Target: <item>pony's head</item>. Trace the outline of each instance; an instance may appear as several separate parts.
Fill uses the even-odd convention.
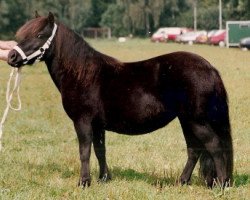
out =
[[[52,46],[52,41],[56,34],[57,26],[54,21],[54,16],[51,12],[47,17],[41,17],[36,14],[36,18],[31,20],[26,23],[17,31],[16,36],[18,43],[10,52],[8,56],[8,64],[14,67],[20,67],[26,64],[31,65],[37,61],[44,60],[50,55]]]

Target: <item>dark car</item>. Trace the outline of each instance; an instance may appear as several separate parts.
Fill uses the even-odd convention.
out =
[[[247,48],[245,49],[250,49],[250,37],[245,37],[247,38],[242,38],[240,41],[240,45],[239,43],[240,48],[244,49]]]

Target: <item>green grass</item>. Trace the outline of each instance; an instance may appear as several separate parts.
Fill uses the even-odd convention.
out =
[[[180,126],[176,120],[164,128],[147,135],[139,136],[132,136],[119,135],[111,132],[107,132],[107,159],[114,179],[106,184],[97,184],[98,170],[98,164],[93,152],[91,156],[91,167],[92,183],[91,187],[83,190],[77,186],[80,165],[78,151],[78,144],[72,123],[64,112],[61,103],[60,96],[48,74],[46,67],[42,63],[31,67],[23,68],[21,88],[21,95],[23,106],[22,112],[16,113],[11,111],[5,125],[3,139],[4,150],[0,154],[0,200],[13,199],[96,199],[104,200],[123,199],[129,200],[134,199],[241,199],[250,199],[250,144],[250,52],[244,52],[237,49],[230,49],[198,45],[191,46],[176,44],[154,44],[146,40],[133,39],[125,43],[119,43],[115,40],[107,41],[89,41],[97,50],[117,58],[123,61],[132,61],[141,60],[162,54],[182,50],[194,52],[199,54],[208,60],[220,71],[229,95],[232,130],[235,156],[234,161],[235,166],[234,173],[234,186],[224,191],[218,187],[212,190],[207,189],[199,178],[197,167],[193,173],[191,186],[176,186],[175,182],[180,175],[186,161],[186,147]],[[5,106],[5,95],[6,83],[11,69],[4,62],[0,62],[0,114],[2,114]]]

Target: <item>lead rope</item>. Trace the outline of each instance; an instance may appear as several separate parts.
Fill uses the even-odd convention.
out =
[[[0,152],[2,149],[2,141],[3,129],[3,125],[6,120],[9,110],[10,109],[17,111],[21,110],[21,101],[19,93],[21,76],[21,68],[13,68],[10,74],[10,75],[9,79],[7,83],[6,96],[6,102],[7,104],[3,115],[0,124]],[[11,104],[12,99],[15,92],[16,92],[18,104],[18,107],[16,108],[14,108]],[[14,85],[11,91],[11,84],[13,77],[14,79]]]

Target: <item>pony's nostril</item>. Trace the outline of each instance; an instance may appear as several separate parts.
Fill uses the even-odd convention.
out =
[[[10,60],[13,62],[16,60],[17,56],[17,55],[16,51],[12,51],[10,56]]]

